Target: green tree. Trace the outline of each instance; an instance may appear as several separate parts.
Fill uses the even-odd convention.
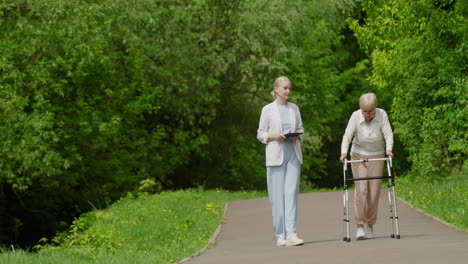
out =
[[[37,232],[51,234],[62,220],[70,221],[75,215],[94,207],[104,207],[127,192],[137,188],[143,179],[153,179],[167,188],[174,185],[168,175],[181,165],[188,163],[192,153],[201,152],[200,146],[209,142],[205,130],[216,114],[215,104],[218,100],[217,77],[224,68],[223,58],[218,57],[220,45],[208,46],[203,43],[211,39],[214,30],[221,30],[212,26],[216,16],[206,16],[211,7],[204,1],[106,1],[97,3],[79,0],[67,1],[4,1],[0,7],[0,94],[0,154],[0,182],[6,185],[1,194],[4,200],[13,199],[12,206],[3,209],[7,219],[17,219],[18,224],[11,222],[1,231],[24,235],[26,226],[38,225],[38,218],[47,228]],[[34,232],[28,237],[35,242],[38,234]]]
[[[364,23],[354,20],[352,24],[361,45],[372,58],[373,73],[370,82],[384,91],[389,91],[393,96],[391,119],[394,119],[395,131],[403,142],[413,164],[413,170],[415,174],[428,177],[439,177],[449,174],[453,168],[461,168],[467,157],[467,100],[466,96],[467,86],[467,65],[466,38],[468,31],[466,20],[468,5],[466,1],[447,0],[443,1],[426,0],[410,1],[395,0],[378,6],[371,1],[363,1],[363,8],[367,15]]]
[[[240,1],[239,5],[218,3],[218,19],[229,23],[216,23],[216,25],[225,25],[215,39],[224,39],[219,55],[227,64],[225,72],[219,75],[220,100],[216,105],[216,116],[207,131],[210,143],[202,147],[204,155],[194,154],[189,165],[180,167],[173,177],[181,183],[202,185],[206,187],[245,188],[265,188],[264,146],[254,139],[262,106],[274,100],[270,95],[274,79],[281,75],[288,75],[293,83],[293,95],[291,100],[300,106],[306,130],[306,136],[303,146],[306,160],[303,169],[304,181],[319,186],[333,186],[339,183],[339,175],[330,171],[340,171],[340,164],[335,157],[339,154],[339,146],[344,125],[337,125],[337,122],[345,123],[350,113],[350,100],[356,105],[356,97],[347,95],[357,93],[369,87],[364,74],[369,70],[365,60],[367,55],[360,51],[356,41],[346,24],[346,18],[354,13],[356,9],[353,1],[295,1],[291,2],[277,1]]]

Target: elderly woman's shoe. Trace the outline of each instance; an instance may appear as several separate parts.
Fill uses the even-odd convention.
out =
[[[357,230],[356,234],[356,238],[359,240],[364,240],[366,239],[366,235],[364,231],[363,227],[358,227]]]
[[[374,238],[373,229],[373,227],[369,226],[365,226],[364,229],[365,236],[367,239],[371,239]]]

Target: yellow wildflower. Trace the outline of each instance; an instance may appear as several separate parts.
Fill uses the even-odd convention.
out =
[[[211,201],[209,204],[208,202],[205,206],[205,209],[208,210],[212,210],[214,205],[213,204]]]

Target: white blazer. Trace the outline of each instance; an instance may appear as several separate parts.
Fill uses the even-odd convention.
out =
[[[273,102],[263,107],[257,132],[257,139],[266,145],[266,166],[278,166],[282,165],[284,156],[284,142],[274,141],[267,142],[268,135],[272,133],[283,133],[282,128],[282,123],[279,110],[275,102]],[[299,109],[296,104],[288,102],[288,106],[290,111],[291,121],[291,132],[304,132],[302,121]],[[297,158],[301,165],[303,161],[301,146],[302,136],[301,134],[300,140],[294,140],[294,149]]]

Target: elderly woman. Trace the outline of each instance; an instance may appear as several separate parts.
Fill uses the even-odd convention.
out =
[[[302,163],[301,141],[304,130],[299,109],[297,105],[288,101],[291,91],[291,82],[287,77],[281,76],[274,83],[274,89],[271,94],[277,98],[273,102],[263,107],[261,114],[257,136],[258,140],[266,145],[267,186],[270,204],[272,208],[273,225],[277,240],[277,246],[294,246],[304,244],[303,240],[297,237],[296,231],[297,205],[300,177],[300,167]]]
[[[343,162],[347,155],[349,145],[352,139],[351,156],[351,160],[365,159],[382,158],[386,155],[393,157],[392,149],[393,145],[393,134],[387,114],[383,109],[377,108],[377,98],[375,94],[371,93],[366,93],[361,96],[359,100],[360,109],[354,112],[351,116],[346,129],[342,140],[340,161]],[[355,191],[354,200],[355,216],[357,223],[357,239],[366,239],[374,237],[373,228],[377,219],[377,214],[380,191],[381,179],[365,180],[355,182]],[[352,163],[352,171],[354,178],[378,176],[383,176],[383,171],[384,161],[375,161],[363,163]]]

